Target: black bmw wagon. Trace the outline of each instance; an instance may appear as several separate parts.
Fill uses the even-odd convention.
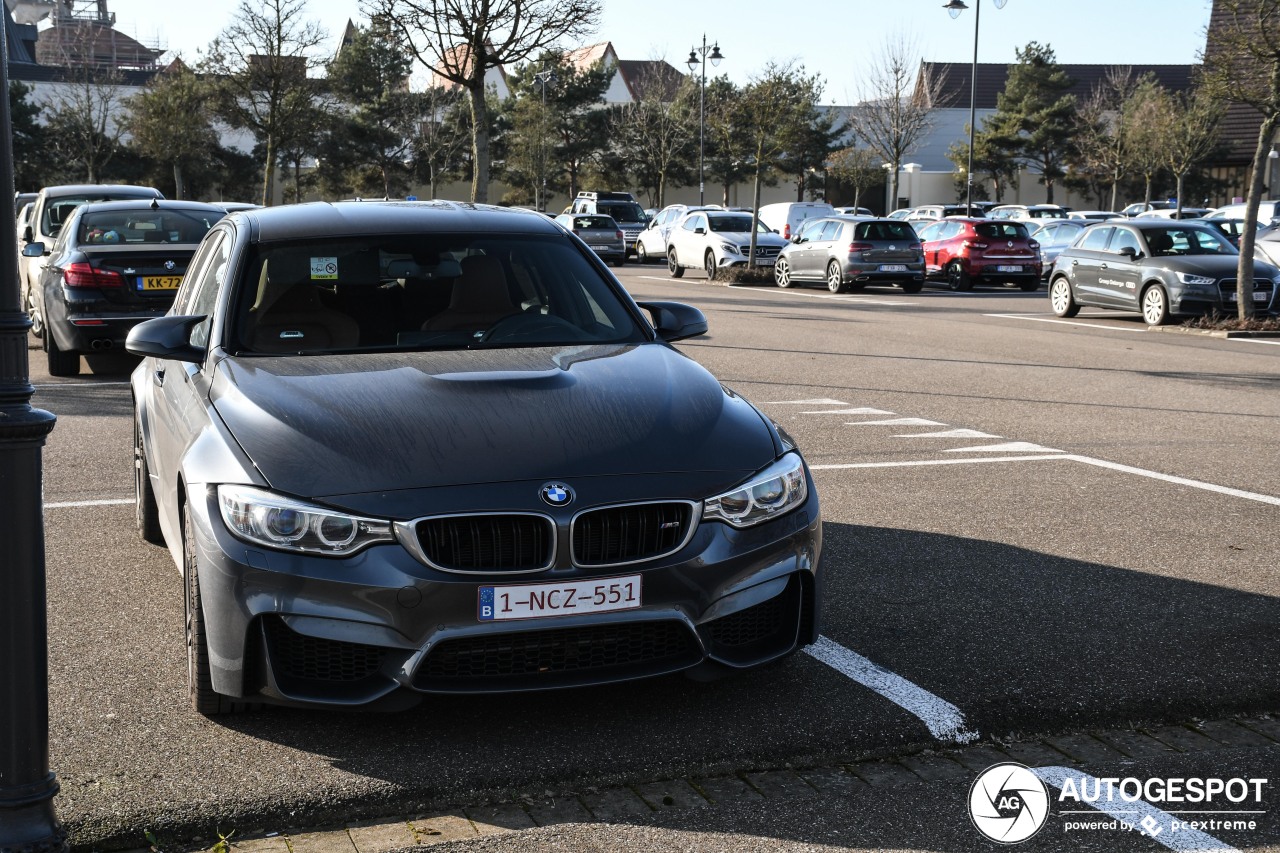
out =
[[[761,412],[671,345],[707,331],[698,310],[673,302],[636,303],[582,241],[537,213],[446,202],[299,205],[234,213],[215,226],[197,249],[170,314],[135,327],[126,346],[143,359],[133,376],[137,521],[143,538],[166,545],[182,575],[191,701],[199,712],[218,715],[261,702],[316,706],[404,707],[427,693],[502,692],[589,685],[685,671],[701,676],[762,665],[787,655],[817,638],[822,586],[820,504],[810,473],[794,442]]]

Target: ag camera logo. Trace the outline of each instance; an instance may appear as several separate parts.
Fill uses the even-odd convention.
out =
[[[1045,783],[1024,765],[1013,763],[1001,763],[993,766],[982,772],[971,787],[969,798],[969,813],[975,828],[989,840],[1004,844],[1017,844],[1030,838],[1042,828],[1048,816],[1050,797]]]

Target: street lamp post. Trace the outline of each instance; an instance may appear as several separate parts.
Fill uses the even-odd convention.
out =
[[[535,183],[535,208],[545,212],[545,206],[547,199],[546,137],[546,90],[548,85],[555,85],[558,81],[558,77],[554,70],[545,70],[534,75],[534,83],[540,87],[542,100],[539,167],[541,183],[541,194],[539,198],[538,185]]]
[[[713,66],[718,66],[723,57],[718,46],[718,42],[708,48],[706,36],[704,32],[700,50],[696,47],[692,48],[687,63],[691,73],[701,67],[700,91],[699,164],[699,205],[705,204],[705,101],[706,65],[708,58]]]
[[[68,849],[67,834],[56,819],[53,800],[60,786],[49,766],[49,745],[47,610],[42,494],[42,448],[57,419],[51,413],[30,407],[34,389],[29,380],[27,341],[31,323],[20,303],[17,242],[0,239],[0,494],[4,494],[4,510],[0,514],[0,537],[5,555],[0,561],[0,851],[36,851],[40,853],[64,853]],[[11,118],[8,100],[7,13],[0,16],[0,95],[0,171],[0,235],[13,233],[16,219],[8,200],[14,189]]]
[[[978,43],[981,0],[975,0],[974,50],[971,72],[971,89],[970,96],[968,163],[966,178],[966,212],[971,213],[973,187],[974,183],[973,155],[975,133],[976,89],[976,75],[978,63]],[[963,0],[950,0],[944,7],[953,19],[958,18],[961,12],[969,8]],[[1008,0],[993,0],[997,9],[1002,9]]]

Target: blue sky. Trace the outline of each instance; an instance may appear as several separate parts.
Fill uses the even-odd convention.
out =
[[[982,3],[979,61],[1014,62],[1016,49],[1032,40],[1051,45],[1061,63],[1186,64],[1198,61],[1212,0],[1011,0],[999,11],[991,0],[967,0],[971,9],[952,21],[940,0],[829,0],[817,3],[780,0],[603,0],[602,23],[593,41],[612,41],[621,59],[665,59],[684,70],[689,50],[706,33],[709,42],[717,40],[726,59],[716,71],[744,84],[770,61],[797,60],[827,80],[826,101],[846,104],[856,99],[858,80],[887,40],[903,34],[915,43],[923,60],[966,62],[972,61],[974,5]],[[228,23],[238,4],[232,0],[108,0],[122,31],[148,42],[157,40],[191,60]],[[327,29],[334,44],[348,18],[360,19],[358,0],[307,0],[308,14]]]

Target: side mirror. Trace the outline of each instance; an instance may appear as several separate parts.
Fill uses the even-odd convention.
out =
[[[790,240],[794,244],[801,244],[805,240],[799,235],[797,235]]]
[[[1138,250],[1134,247],[1130,246],[1125,246],[1118,249],[1118,254],[1127,258],[1131,261],[1135,260],[1139,254]]]
[[[203,363],[207,350],[189,344],[191,329],[206,319],[204,315],[192,316],[175,315],[161,317],[145,321],[132,328],[126,339],[125,348],[130,354],[198,363]]]
[[[45,248],[43,242],[29,242],[22,248],[22,257],[42,257],[45,253]]]
[[[706,318],[700,310],[684,303],[670,302],[639,302],[639,306],[650,313],[658,337],[663,341],[671,342],[706,334],[708,330]]]
[[[34,236],[33,230],[31,225],[24,226],[22,237],[23,242],[29,243],[33,240]]]
[[[694,233],[700,235],[704,235],[707,233],[705,228],[701,227],[694,228]]]

